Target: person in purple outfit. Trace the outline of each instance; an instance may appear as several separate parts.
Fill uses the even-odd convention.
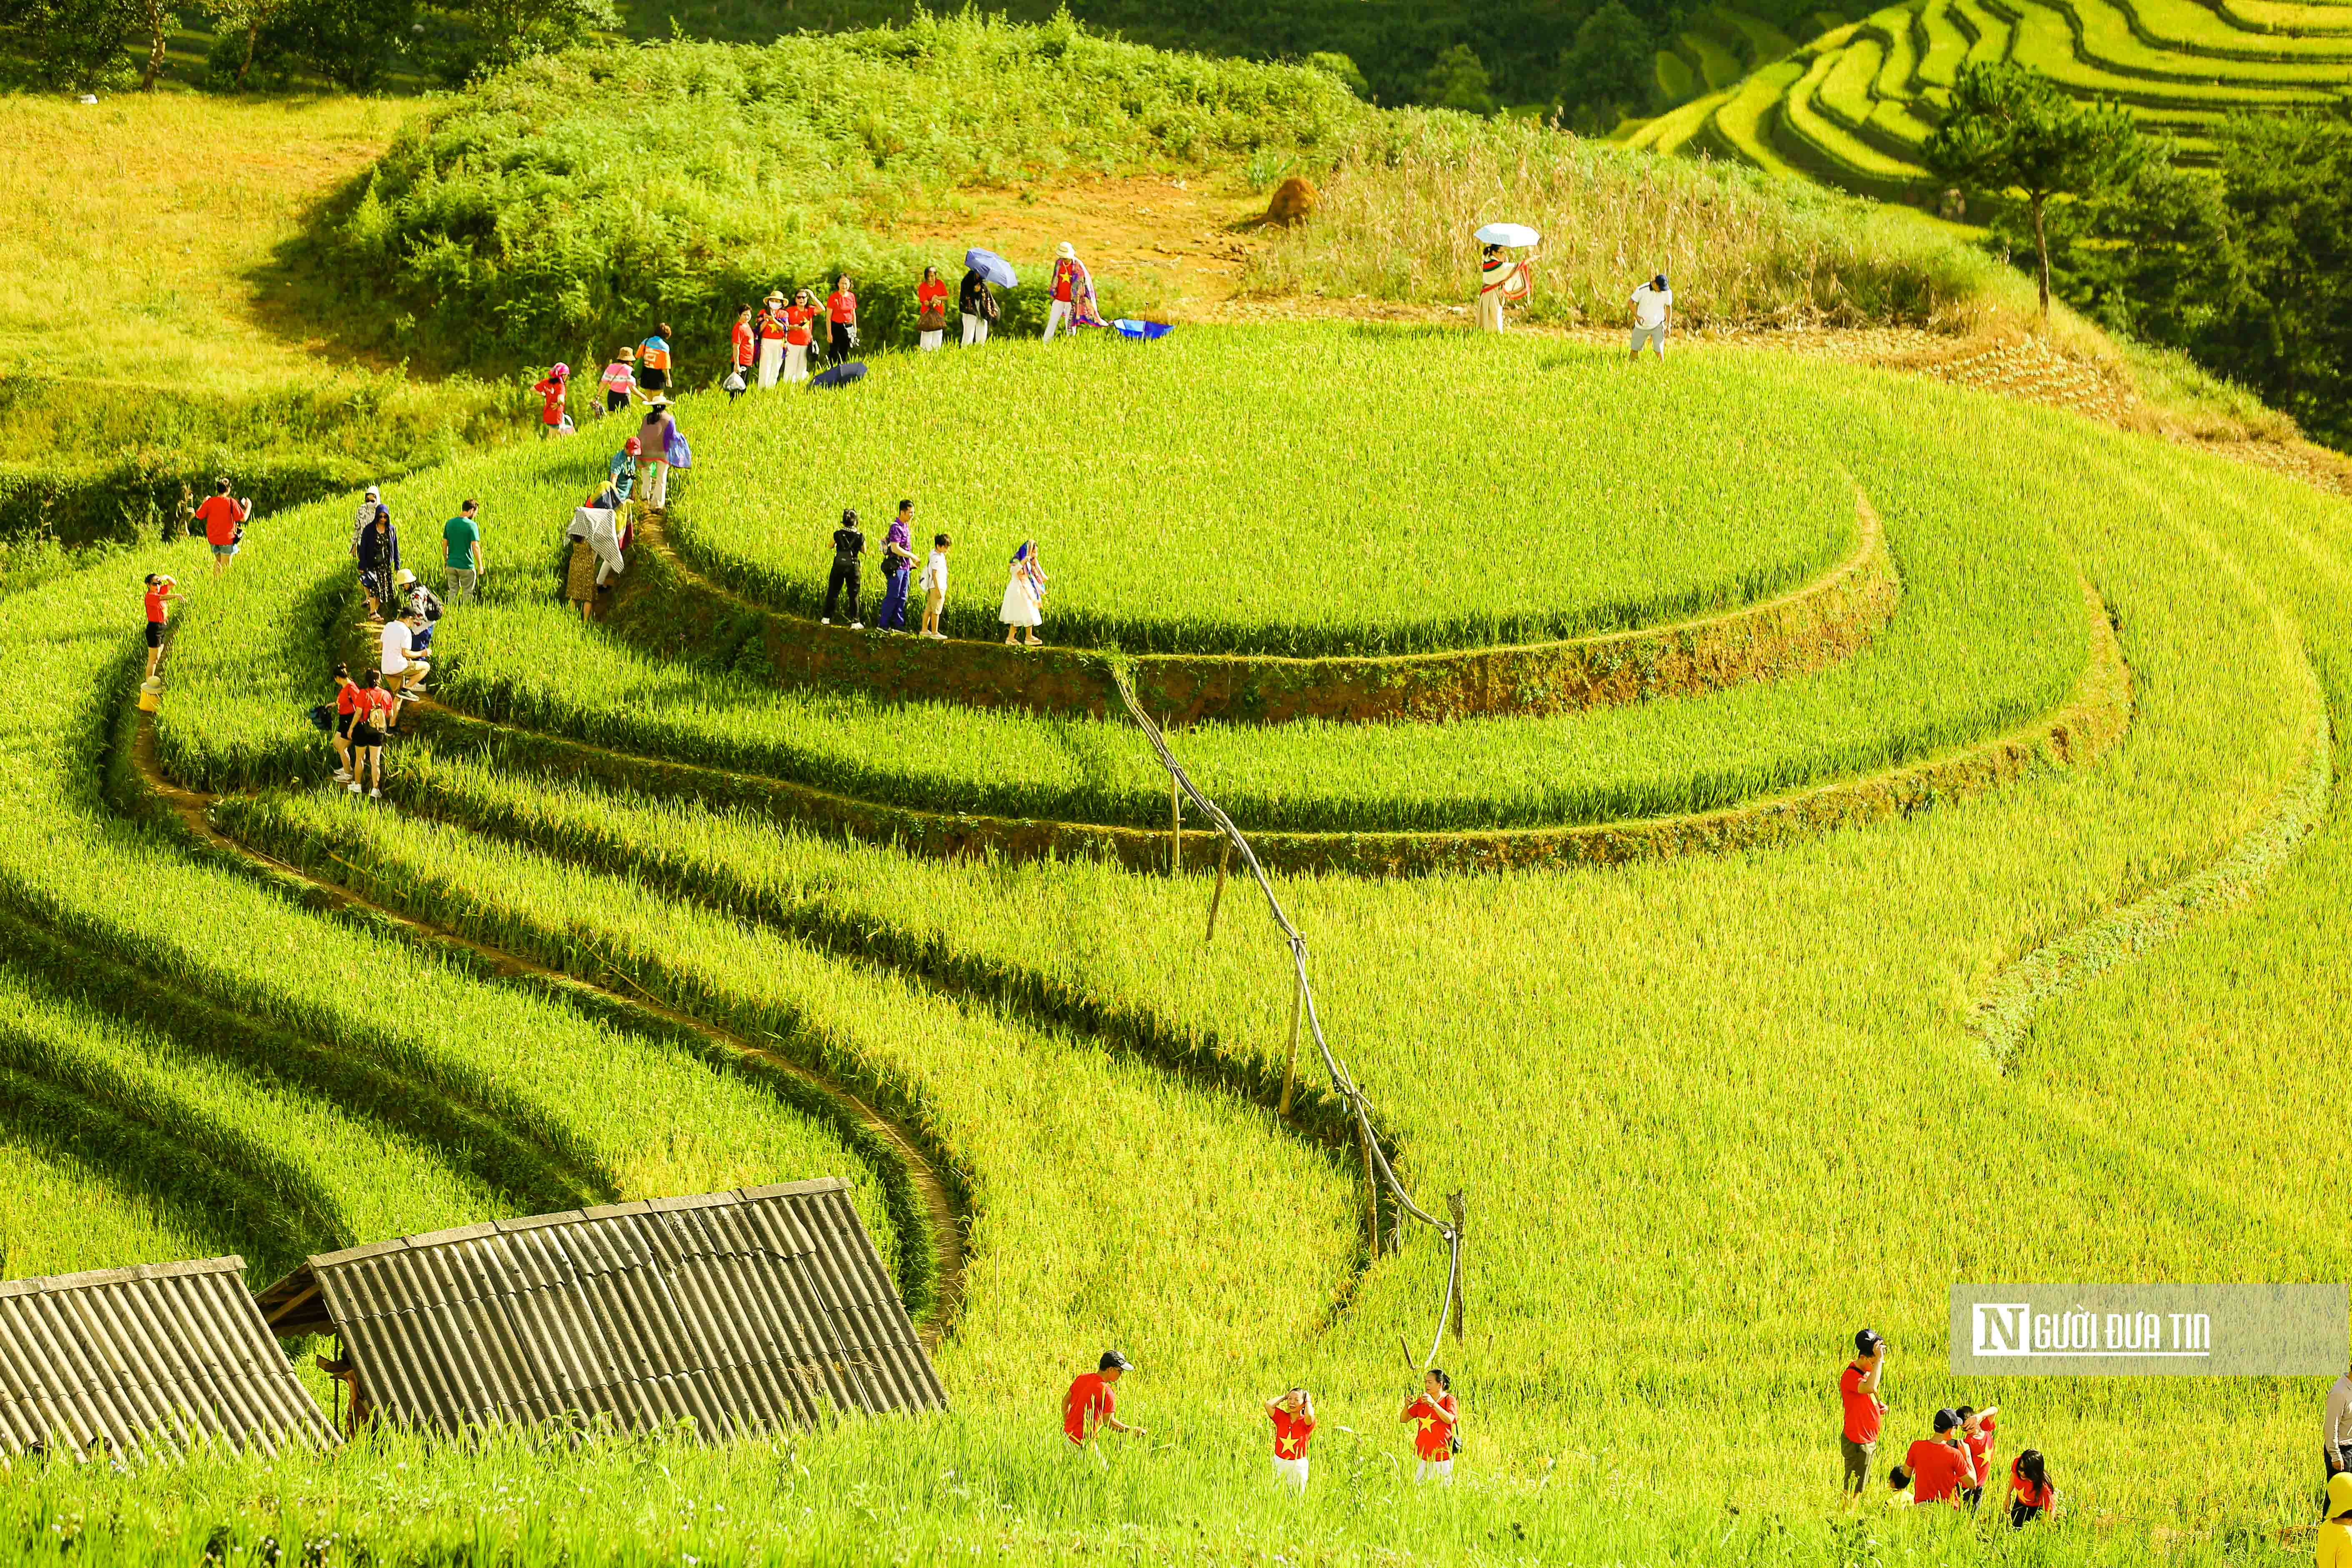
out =
[[[916,562],[911,551],[911,527],[914,507],[912,500],[902,500],[886,535],[883,551],[883,564],[886,575],[886,595],[876,623],[878,629],[904,632],[910,574]]]

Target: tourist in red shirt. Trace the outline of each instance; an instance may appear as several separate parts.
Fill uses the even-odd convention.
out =
[[[349,673],[347,665],[339,662],[332,672],[337,689],[335,710],[337,717],[330,737],[337,760],[334,780],[347,784],[352,782],[349,736],[357,709],[356,693],[358,689]]]
[[[748,378],[754,365],[756,343],[753,310],[748,305],[741,309],[731,331],[734,366]]]
[[[211,547],[215,576],[224,574],[241,543],[243,526],[252,513],[250,502],[233,499],[229,494],[231,482],[226,477],[215,479],[215,493],[196,508],[195,516]]]
[[[784,311],[786,332],[782,379],[788,383],[806,381],[808,375],[808,366],[813,342],[812,323],[818,316],[811,291],[803,289],[797,291],[793,304]]]
[[[146,615],[147,661],[146,679],[153,680],[159,664],[168,611],[167,603],[184,597],[177,593],[175,580],[167,574],[148,574],[144,580],[144,604]]]
[[[919,351],[924,352],[936,351],[942,345],[949,289],[940,279],[936,266],[926,266],[915,293],[918,306]]]
[[[540,433],[542,437],[563,434],[563,426],[567,419],[566,405],[569,369],[568,364],[559,363],[552,366],[548,375],[533,384],[530,391],[542,396],[543,405]]]
[[[2011,1477],[2012,1497],[2011,1521],[2013,1528],[2021,1528],[2036,1518],[2047,1518],[2054,1500],[2054,1489],[2047,1477],[2045,1459],[2038,1450],[2027,1449],[2021,1452],[2012,1463]]]
[[[1845,1470],[1843,1485],[1849,1506],[1858,1504],[1868,1479],[1886,1405],[1877,1395],[1886,1347],[1882,1337],[1866,1328],[1854,1335],[1856,1356],[1841,1375],[1839,1388],[1843,1415],[1841,1444]]]
[[[759,339],[757,384],[763,389],[773,388],[783,364],[787,328],[785,320],[786,301],[781,291],[772,291],[764,300],[756,322],[756,329]]]
[[[1972,1510],[1980,1504],[1983,1488],[1989,1483],[1995,1439],[1994,1427],[1999,1406],[1990,1406],[1980,1412],[1963,1405],[1957,1412],[1960,1417],[1963,1445],[1969,1456],[1974,1474],[1973,1483],[1967,1494],[1967,1501]]]
[[[1096,1373],[1082,1374],[1073,1381],[1065,1397],[1064,1427],[1066,1438],[1073,1449],[1082,1449],[1092,1443],[1097,1433],[1105,1429],[1141,1436],[1147,1435],[1144,1428],[1125,1424],[1115,1415],[1116,1399],[1113,1386],[1132,1365],[1118,1351],[1109,1350],[1101,1354]]]
[[[380,670],[370,668],[353,695],[350,740],[352,777],[347,786],[349,793],[361,794],[363,779],[373,767],[373,780],[366,792],[370,797],[381,797],[382,754],[386,731],[394,707],[393,695],[383,689]]]
[[[852,289],[852,279],[846,274],[838,277],[835,289],[826,299],[826,319],[828,326],[828,352],[831,362],[835,364],[845,363],[856,347],[858,335],[856,298]]]
[[[1956,1508],[1961,1504],[1963,1492],[1976,1483],[1973,1463],[1958,1438],[1961,1423],[1958,1413],[1948,1408],[1938,1411],[1935,1417],[1935,1436],[1915,1440],[1906,1451],[1906,1465],[1914,1477],[1914,1497],[1919,1504],[1944,1501]]]
[[[1432,1369],[1425,1374],[1423,1395],[1404,1408],[1400,1420],[1419,1422],[1415,1438],[1417,1483],[1433,1480],[1442,1485],[1450,1485],[1459,1415],[1455,1402],[1450,1392],[1450,1376],[1441,1369]]]
[[[1317,1424],[1308,1390],[1299,1386],[1264,1405],[1272,1424],[1274,1436],[1273,1467],[1275,1482],[1288,1485],[1303,1496],[1308,1481],[1308,1445]]]

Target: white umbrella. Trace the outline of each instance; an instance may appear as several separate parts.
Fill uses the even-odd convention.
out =
[[[1539,244],[1541,237],[1539,232],[1527,226],[1505,223],[1495,223],[1479,227],[1474,237],[1482,243],[1515,247],[1531,247]]]

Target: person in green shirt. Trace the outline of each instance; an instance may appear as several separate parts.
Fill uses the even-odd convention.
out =
[[[445,595],[453,600],[460,595],[479,602],[479,579],[484,567],[484,555],[478,517],[478,502],[471,499],[465,500],[458,515],[448,520],[443,531],[446,542]]]

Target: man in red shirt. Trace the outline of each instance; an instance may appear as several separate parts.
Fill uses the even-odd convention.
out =
[[[166,574],[148,574],[144,582],[144,602],[146,616],[147,660],[146,679],[153,680],[158,667],[168,610],[167,603],[183,597],[177,593],[175,580]]]
[[[1316,1426],[1310,1396],[1304,1387],[1291,1389],[1278,1399],[1266,1401],[1265,1407],[1274,1427],[1274,1474],[1276,1484],[1287,1484],[1303,1496],[1308,1481],[1307,1447]]]
[[[1399,1419],[1419,1423],[1414,1440],[1417,1456],[1416,1482],[1433,1480],[1442,1485],[1450,1485],[1459,1409],[1450,1391],[1450,1377],[1442,1370],[1433,1368],[1425,1373],[1423,1395],[1406,1407]]]
[[[839,276],[835,290],[826,299],[826,316],[828,334],[828,357],[835,365],[845,363],[855,350],[857,339],[857,302],[849,275]]]
[[[231,482],[226,477],[215,479],[215,493],[196,508],[195,516],[203,529],[212,551],[215,577],[221,575],[227,568],[241,542],[242,527],[250,516],[250,502],[238,500],[228,495]]]
[[[1882,1337],[1866,1328],[1854,1335],[1856,1355],[1840,1377],[1839,1387],[1843,1414],[1841,1446],[1845,1466],[1844,1488],[1850,1506],[1859,1503],[1868,1479],[1886,1406],[1877,1394],[1886,1346]]]
[[[1934,1422],[1936,1436],[1920,1438],[1910,1445],[1905,1461],[1914,1477],[1914,1497],[1918,1504],[1943,1501],[1957,1509],[1962,1501],[1962,1493],[1976,1483],[1973,1462],[1959,1440],[1960,1418],[1953,1409],[1937,1410]]]
[[[1065,1397],[1064,1427],[1066,1438],[1075,1451],[1090,1445],[1101,1429],[1143,1436],[1147,1429],[1121,1422],[1115,1415],[1116,1400],[1113,1386],[1132,1365],[1118,1351],[1109,1349],[1100,1356],[1097,1372],[1076,1377]]]

